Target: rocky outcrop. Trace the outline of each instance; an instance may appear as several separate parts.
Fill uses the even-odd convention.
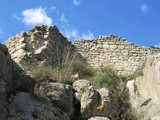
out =
[[[0,44],[0,78],[0,119],[2,120],[6,120],[8,117],[8,112],[10,101],[8,97],[12,94],[13,94],[17,91],[33,91],[34,86],[35,82],[28,76],[24,74],[26,73],[12,60],[7,48],[5,45]]]
[[[72,116],[74,111],[73,96],[73,89],[71,85],[69,85],[61,83],[55,83],[51,82],[45,85],[37,85],[35,88],[35,94],[40,97],[49,99],[53,104],[56,104],[56,106],[67,113],[68,113],[69,116]]]
[[[160,52],[160,48],[150,47],[151,48],[146,47],[142,47],[138,46],[133,43],[129,43],[125,38],[119,37],[115,35],[112,34],[108,36],[101,36],[98,38],[94,40],[81,40],[75,41],[74,40],[73,45],[75,45],[78,50],[78,51],[87,61],[91,66],[96,67],[104,66],[108,66],[115,69],[119,74],[128,75],[132,74],[137,70],[135,69],[140,68],[148,57],[149,55]]]
[[[75,92],[75,96],[76,100],[80,103],[80,109],[82,117],[82,118],[86,119],[91,118],[89,119],[100,119],[101,117],[99,118],[98,117],[92,118],[90,117],[97,116],[109,116],[112,111],[113,113],[113,108],[111,107],[112,105],[111,101],[111,97],[107,88],[95,89],[91,82],[87,80],[82,79],[74,82],[73,85],[72,85]],[[99,111],[97,108],[102,104],[103,101],[104,103],[104,107],[103,111]],[[108,120],[108,118],[102,117],[104,119],[104,118]]]
[[[64,112],[53,105],[50,100],[39,98],[33,94],[29,93],[20,92],[16,94],[11,102],[11,104],[9,106],[9,115],[8,120],[38,120],[36,119],[43,120],[70,120],[69,116]]]
[[[40,120],[44,119],[49,120],[73,120],[77,119],[78,120],[87,119],[94,116],[98,116],[100,114],[90,113],[88,110],[88,106],[93,106],[95,111],[100,102],[101,97],[97,90],[93,89],[91,91],[91,82],[84,80],[77,81],[74,83],[74,87],[71,85],[60,83],[49,82],[39,81],[35,82],[33,79],[26,75],[24,71],[12,60],[7,48],[5,45],[0,44],[0,67],[1,65],[0,74],[0,111],[0,119],[3,120],[35,120],[40,119]],[[75,96],[75,91],[83,93],[79,101]],[[84,85],[76,84],[84,81]],[[85,89],[81,86],[86,86],[86,89]]]
[[[159,102],[160,96],[160,58],[160,54],[155,55],[151,56],[150,56],[146,63],[145,63],[144,67],[141,72],[140,76],[135,79],[136,80],[128,81],[127,86],[129,90],[130,96],[130,101],[133,109],[137,111],[139,115],[144,117],[144,120],[149,119],[159,120],[160,118],[160,100]]]
[[[86,80],[82,79],[75,81],[72,86],[73,86],[73,89],[75,90],[75,94],[76,100],[77,98],[80,102],[81,100],[82,95],[88,88],[89,87],[92,85],[91,81]]]
[[[87,90],[82,94],[81,103],[81,112],[84,118],[88,118],[95,115],[95,113],[98,113],[97,108],[101,100],[100,96],[98,92],[99,91],[97,91],[92,87],[94,86],[92,86],[87,89],[89,90]]]
[[[77,51],[76,53],[76,50],[74,46],[60,33],[56,26],[49,26],[51,27],[43,26],[36,26],[28,32],[22,32],[11,38],[10,38],[4,43],[8,48],[12,58],[13,59],[21,66],[27,70],[28,65],[29,66],[43,64],[51,66],[57,66],[68,61],[69,60],[76,59],[74,58],[82,59],[85,61]]]
[[[92,117],[87,120],[111,120],[106,117]]]

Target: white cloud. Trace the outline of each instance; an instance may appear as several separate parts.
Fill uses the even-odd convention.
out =
[[[88,32],[84,34],[83,33],[81,39],[85,39],[89,40],[94,39],[94,34],[92,33],[88,30]]]
[[[22,20],[22,18],[21,18],[15,14],[12,14],[14,15],[12,16],[18,20]]]
[[[38,7],[40,8],[29,9],[22,11],[23,18],[23,22],[27,25],[43,25],[41,24],[47,25],[51,25],[52,23],[52,19],[49,17],[48,16],[46,12],[46,9],[44,8]]]
[[[63,22],[68,22],[68,21],[65,16],[64,13],[61,15],[60,21]]]
[[[51,11],[56,10],[56,6],[51,6],[50,9]]]
[[[73,4],[75,5],[79,5],[80,4],[80,0],[73,0]]]
[[[61,32],[61,33],[70,40],[76,40],[81,39],[90,40],[94,39],[94,34],[88,30],[87,33],[84,33],[80,34],[80,33],[77,28],[76,28],[69,24],[65,24],[64,26],[63,24],[63,28]]]
[[[146,12],[148,9],[148,5],[144,3],[145,4],[142,4],[140,8],[142,12]]]
[[[61,26],[63,27],[63,30],[61,31],[63,35],[69,39],[69,40],[74,39],[78,39],[79,37],[79,31],[75,28],[70,25]]]

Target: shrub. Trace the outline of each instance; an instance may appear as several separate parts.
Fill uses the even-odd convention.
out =
[[[52,78],[52,68],[47,66],[41,65],[43,66],[37,66],[33,68],[32,67],[31,73],[32,77],[36,80],[42,80],[48,78]]]
[[[94,74],[94,69],[90,66],[86,64],[83,63],[83,62],[76,60],[74,61],[72,61],[67,63],[63,65],[63,68],[68,70],[72,72],[72,74],[78,73],[80,77],[81,78],[85,78],[92,77]]]
[[[53,70],[53,79],[58,82],[65,83],[71,83],[72,81],[70,79],[72,75],[71,71],[65,69],[55,68]]]
[[[71,72],[64,69],[58,68],[54,68],[47,66],[36,66],[38,67],[34,67],[31,73],[33,78],[38,81],[42,81],[51,80],[57,82],[68,83],[70,81],[71,73]]]
[[[102,67],[98,69],[97,69],[94,75],[92,75],[94,76],[89,79],[92,80],[97,87],[106,87],[110,90],[112,91],[112,87],[114,87],[114,90],[116,86],[117,88],[116,84],[117,86],[120,81],[119,77],[117,75],[114,70],[108,67]]]

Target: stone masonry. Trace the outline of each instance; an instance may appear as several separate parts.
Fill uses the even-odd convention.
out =
[[[75,58],[81,55],[78,55],[75,48],[59,31],[56,26],[49,26],[51,27],[45,26],[36,26],[28,32],[22,32],[13,37],[8,39],[4,44],[8,47],[9,52],[11,55],[12,59],[14,59],[18,64],[24,68],[28,66],[35,65],[43,64],[51,66],[56,66],[61,64],[67,61]]]
[[[119,74],[123,74],[128,75],[133,73],[137,68],[141,68],[148,57],[148,56],[152,54],[158,53],[160,52],[160,48],[154,47],[149,47],[151,48],[145,47],[140,47],[132,43],[127,42],[125,38],[119,37],[115,35],[112,34],[108,36],[101,36],[95,40],[81,40],[75,41],[74,40],[73,45],[75,45],[78,50],[78,51],[83,57],[87,59],[87,61],[90,65],[94,67],[107,66],[111,67],[118,71]]]
[[[119,74],[128,75],[133,73],[137,68],[141,68],[149,55],[158,53],[160,52],[160,48],[154,47],[141,47],[136,45],[132,43],[127,42],[126,39],[112,34],[108,36],[101,36],[94,40],[81,40],[75,41],[71,43],[60,33],[56,26],[36,26],[28,32],[22,32],[13,37],[8,39],[4,44],[7,46],[12,58],[20,65],[24,67],[27,66],[43,64],[55,66],[59,65],[65,62],[76,58],[84,61],[88,63],[93,67],[108,66],[114,68]]]

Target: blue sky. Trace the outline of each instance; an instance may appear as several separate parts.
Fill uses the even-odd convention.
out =
[[[0,0],[0,42],[4,42],[6,40],[10,37],[22,31],[27,31],[36,25],[43,25],[41,24],[50,25],[56,25],[63,34],[70,40],[79,39],[83,38],[84,39],[91,39],[96,38],[101,35],[115,34],[122,37],[126,38],[129,42],[133,42],[139,45],[149,46],[153,46],[155,45],[160,46],[160,1],[156,0],[155,1],[147,0],[22,0]]]

